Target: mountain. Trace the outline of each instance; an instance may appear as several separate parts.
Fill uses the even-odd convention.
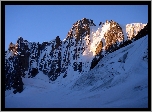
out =
[[[65,79],[61,75],[54,81],[49,82],[48,76],[44,75],[41,70],[36,76],[32,78],[28,78],[28,74],[22,79],[24,83],[24,92],[20,93],[13,94],[13,89],[5,91],[5,104],[6,108],[147,108],[148,106],[148,63],[148,36],[144,36],[138,40],[120,49],[108,54],[101,59],[96,66],[87,73],[79,74],[73,74],[73,70]]]
[[[127,85],[129,81],[133,81],[127,77],[137,77],[133,74],[139,72],[139,70],[132,73],[133,69],[139,69],[147,71],[147,67],[148,59],[148,48],[147,44],[148,38],[148,24],[129,24],[132,26],[139,26],[137,27],[131,27],[130,33],[128,29],[129,28],[126,24],[126,31],[129,35],[128,37],[123,28],[116,22],[112,20],[104,23],[100,22],[99,26],[96,26],[91,19],[84,18],[74,23],[71,29],[68,33],[66,38],[62,42],[58,35],[55,39],[48,42],[44,42],[41,44],[33,42],[29,42],[21,37],[18,39],[16,44],[10,43],[9,49],[5,53],[5,86],[7,106],[10,107],[10,103],[7,102],[10,98],[10,90],[17,95],[17,91],[18,92],[24,95],[26,92],[29,94],[28,88],[29,90],[37,88],[36,91],[43,91],[43,95],[47,91],[51,91],[54,89],[47,89],[50,87],[61,89],[60,92],[65,93],[62,95],[68,94],[68,92],[64,92],[61,88],[65,88],[64,90],[69,92],[83,90],[88,92],[95,91],[103,91],[108,89],[109,93],[112,88],[122,87],[123,84],[131,89],[131,85]],[[145,93],[147,89],[147,82],[144,82],[145,86],[140,85],[138,90],[142,89]],[[145,72],[142,81],[146,81],[147,72]],[[136,67],[134,66],[139,63],[143,64],[141,67]],[[144,99],[144,104],[141,105],[145,107],[147,99]],[[139,59],[133,60],[133,57],[137,57],[139,53]],[[130,66],[129,62],[132,62],[131,67]],[[87,93],[88,96],[93,94]],[[47,104],[43,107],[48,107]],[[15,102],[12,99],[11,102]],[[124,76],[121,74],[125,74]],[[128,82],[125,80],[129,80]],[[96,96],[100,96],[99,94]],[[144,97],[148,98],[147,96]]]

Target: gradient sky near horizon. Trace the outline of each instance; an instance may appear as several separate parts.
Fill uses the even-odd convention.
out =
[[[113,20],[119,23],[121,27],[127,25],[125,24],[134,23],[147,23],[148,21],[148,5],[6,5],[5,8],[5,50],[7,50],[10,43],[11,41],[15,44],[19,36],[24,37],[22,38],[31,42],[39,42],[41,43],[45,41],[50,41],[58,36],[62,39],[61,40],[65,39],[67,35],[69,30],[71,29],[73,24],[77,21],[85,17],[85,18],[92,19],[97,26],[100,22],[104,22],[107,20]]]

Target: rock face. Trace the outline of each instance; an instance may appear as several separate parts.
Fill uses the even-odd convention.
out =
[[[22,92],[23,88],[23,84],[24,85],[22,81],[22,76],[26,75],[24,74],[24,70],[22,66],[20,61],[19,60],[20,56],[19,55],[12,57],[11,55],[9,59],[5,59],[5,90],[10,89],[11,89],[11,87],[15,90],[13,91],[14,93],[18,92]]]
[[[44,46],[43,49],[41,50],[40,57],[38,63],[39,61],[39,69],[41,72],[42,70],[44,74],[48,75],[49,79],[53,81],[57,79],[56,78],[60,75],[61,67],[61,50],[62,42],[59,37],[58,35],[56,38],[56,39],[53,40],[47,43],[46,43],[42,43],[43,47],[44,45],[45,44],[45,48]]]
[[[65,78],[67,76],[79,73],[84,73],[89,72],[90,69],[94,68],[103,56],[107,53],[112,52],[117,49],[124,46],[122,45],[128,45],[129,41],[124,42],[124,37],[123,33],[121,26],[117,23],[113,21],[100,22],[99,26],[96,26],[91,19],[84,18],[74,23],[72,27],[68,33],[66,38],[62,42],[59,36],[52,40],[48,42],[43,42],[42,44],[34,42],[29,42],[21,37],[19,37],[16,44],[10,43],[9,48],[5,53],[5,90],[13,88],[14,89],[14,93],[23,91],[23,85],[22,78],[26,76],[30,78],[34,77],[41,71],[46,75],[47,75],[50,81],[55,81],[61,74]],[[147,24],[144,29],[143,29],[137,34],[135,39],[141,38],[141,36],[148,34],[148,28]]]
[[[110,23],[110,31],[109,29],[105,35],[106,40],[105,38],[106,46],[105,50],[106,49],[110,48],[109,47],[117,42],[121,42],[125,39],[124,38],[123,32],[121,26],[117,23],[111,20]]]
[[[11,42],[8,49],[10,51],[12,51],[12,56],[17,55],[18,51],[17,53],[18,45],[17,43],[16,45]]]
[[[91,26],[95,26],[95,23],[94,25],[93,20],[84,18],[81,20],[80,20],[73,24],[73,25],[66,38],[63,42],[62,47],[63,48],[62,53],[62,64],[63,72],[66,76],[68,68],[70,68],[69,65],[73,68],[74,71],[78,71],[81,72],[82,70],[82,65],[86,63],[81,63],[83,62],[82,59],[83,52],[84,52],[90,43],[90,34]]]

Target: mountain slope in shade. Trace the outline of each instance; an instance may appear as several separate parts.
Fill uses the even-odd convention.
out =
[[[55,108],[53,107],[60,108],[71,108],[69,107],[78,108],[148,108],[148,36],[143,36],[145,37],[139,39],[132,43],[120,49],[108,54],[101,59],[96,66],[87,73],[80,74],[76,74],[72,71],[68,71],[70,75],[67,75],[64,79],[61,75],[54,81],[49,83],[48,76],[44,75],[41,71],[33,78],[28,78],[28,74],[25,75],[25,78],[22,78],[24,85],[24,91],[21,93],[12,94],[12,90],[7,90],[5,96],[6,103],[5,101],[6,108],[17,108],[21,107],[28,108]]]

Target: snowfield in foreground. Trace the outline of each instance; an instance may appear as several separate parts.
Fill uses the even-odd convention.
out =
[[[14,94],[11,90],[5,92],[5,104],[6,108],[147,108],[148,106],[148,59],[144,58],[147,54],[148,44],[148,36],[146,36],[129,45],[107,55],[101,59],[94,69],[90,70],[88,73],[83,74],[79,74],[76,72],[72,72],[68,74],[66,78],[63,78],[63,75],[59,76],[57,80],[49,83],[49,78],[41,72],[34,78],[23,78],[24,88],[25,88],[22,93],[18,93]]]

